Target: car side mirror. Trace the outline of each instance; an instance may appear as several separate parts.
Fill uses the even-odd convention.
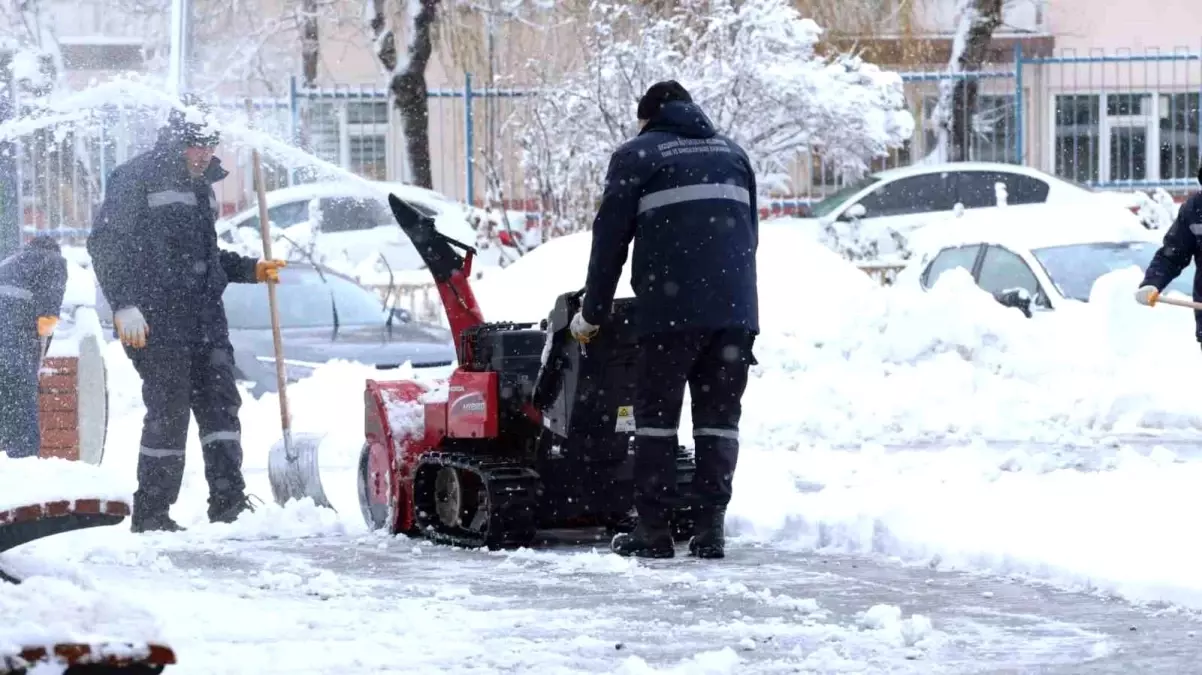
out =
[[[392,315],[395,320],[401,323],[408,323],[413,321],[412,313],[409,310],[401,308],[392,308]]]
[[[845,210],[840,218],[840,220],[850,221],[864,218],[868,214],[866,209],[862,204],[858,203],[852,205]]]
[[[1014,288],[1002,291],[994,296],[997,301],[1004,306],[1019,309],[1028,318],[1032,317],[1031,305],[1032,303],[1032,298],[1030,294],[1026,289],[1020,288]]]

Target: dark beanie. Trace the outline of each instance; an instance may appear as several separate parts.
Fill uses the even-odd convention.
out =
[[[638,103],[637,114],[639,120],[650,120],[657,116],[664,104],[677,101],[692,103],[691,96],[681,84],[674,80],[656,82],[647,91]]]
[[[220,135],[211,125],[210,107],[198,98],[186,93],[180,100],[183,105],[200,112],[204,120],[203,124],[195,122],[195,113],[187,112],[173,108],[168,115],[167,130],[172,139],[190,147],[214,147],[220,143]]]
[[[29,240],[27,247],[31,249],[36,249],[43,250],[55,253],[61,253],[61,248],[57,241],[50,236],[44,235],[38,235]]]

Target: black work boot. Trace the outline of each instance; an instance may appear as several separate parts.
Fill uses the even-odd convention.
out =
[[[695,525],[695,534],[690,540],[688,546],[690,556],[705,559],[719,559],[724,558],[724,530],[725,508],[708,511],[699,515]]]
[[[666,526],[661,527],[649,525],[640,520],[633,532],[615,535],[611,543],[611,550],[618,555],[626,557],[633,556],[647,558],[673,558],[675,554],[675,548],[670,528]]]
[[[132,517],[131,531],[135,533],[141,533],[158,531],[169,532],[176,532],[186,530],[169,516],[167,512],[157,512],[135,509]]]
[[[211,496],[209,500],[208,516],[211,523],[233,523],[245,512],[249,511],[253,513],[256,509],[251,500],[256,500],[262,505],[263,501],[254,496],[240,493],[228,496]]]

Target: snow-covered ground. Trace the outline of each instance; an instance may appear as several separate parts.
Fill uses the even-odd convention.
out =
[[[1142,308],[1130,299],[1140,272],[1120,270],[1098,281],[1091,302],[1027,320],[976,288],[965,273],[947,273],[931,292],[875,286],[867,276],[782,221],[764,225],[759,261],[763,331],[744,407],[743,446],[729,517],[731,557],[704,567],[686,560],[644,563],[576,547],[542,552],[461,553],[367,533],[358,512],[353,468],[362,442],[362,382],[379,373],[367,367],[334,363],[288,390],[298,431],[327,432],[321,452],[324,485],[338,513],[305,504],[270,505],[233,526],[204,524],[206,487],[196,437],[190,438],[188,475],[174,514],[190,531],[174,535],[133,536],[124,526],[58,536],[0,556],[3,564],[150,609],[181,656],[181,672],[335,672],[336,666],[369,673],[410,664],[420,672],[774,672],[787,666],[805,671],[971,672],[973,660],[1004,666],[974,650],[993,639],[971,631],[962,597],[910,618],[926,595],[897,592],[908,563],[937,576],[948,570],[992,572],[1187,609],[1202,609],[1202,580],[1193,569],[1202,549],[1191,536],[1202,462],[1187,440],[1202,430],[1202,415],[1189,392],[1202,370],[1190,312],[1170,307]],[[589,242],[585,233],[548,242],[508,269],[488,274],[477,290],[488,319],[539,320],[559,293],[581,288]],[[133,479],[142,415],[139,379],[116,344],[108,346],[112,414],[104,470]],[[829,601],[754,569],[770,553],[774,564],[799,574],[827,560],[852,560],[861,572],[888,578],[877,596],[867,590],[830,615],[815,614]],[[245,463],[250,490],[267,498],[266,455],[279,436],[277,400],[268,395],[243,403]],[[1084,622],[1070,660],[1082,662],[1112,655],[1119,644],[1089,632]],[[571,605],[558,600],[581,584],[609,589],[613,600]],[[745,619],[782,592],[788,611]],[[739,587],[762,598],[722,604],[725,590]],[[1054,596],[1022,611],[1053,615],[1062,610]],[[631,636],[656,632],[677,636],[671,647]],[[297,645],[292,657],[266,656],[271,644]],[[693,596],[688,610],[672,603]]]

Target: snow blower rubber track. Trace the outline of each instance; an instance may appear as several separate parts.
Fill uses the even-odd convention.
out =
[[[131,513],[129,505],[122,502],[93,499],[61,500],[26,506],[0,511],[0,553],[42,538],[71,531],[95,527],[116,525]],[[0,582],[20,583],[19,579],[0,570]]]
[[[539,481],[537,473],[525,465],[487,456],[475,456],[446,452],[429,452],[421,456],[414,480],[414,505],[416,524],[423,535],[437,543],[466,548],[487,547],[493,549],[528,545],[536,536]]]

